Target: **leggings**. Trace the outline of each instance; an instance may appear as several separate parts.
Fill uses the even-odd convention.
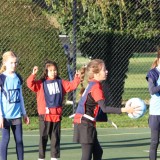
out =
[[[158,115],[150,115],[149,120],[149,126],[151,129],[151,138],[150,149],[149,156],[150,160],[156,160],[157,158],[157,150],[159,143],[160,127],[160,116]]]
[[[92,154],[93,156],[93,160],[101,160],[102,158],[103,151],[99,143],[98,139],[96,139],[94,143],[85,144],[81,144],[82,150],[82,156],[81,160],[91,160],[92,158]]]
[[[50,138],[51,142],[51,157],[54,158],[59,158],[60,156],[60,134],[61,122],[50,122],[44,121],[42,116],[39,116],[40,120],[39,123],[40,127],[40,131],[39,148],[39,157],[40,159],[44,159],[45,157],[46,148],[48,140],[48,136]]]
[[[10,138],[10,128],[11,128],[13,133],[16,145],[16,149],[17,157],[18,160],[23,160],[24,158],[24,151],[23,144],[22,133],[23,135],[22,130],[22,124],[17,124],[19,125],[13,125],[4,127],[2,130],[2,137],[0,149],[1,160],[7,160],[7,154],[8,146]]]

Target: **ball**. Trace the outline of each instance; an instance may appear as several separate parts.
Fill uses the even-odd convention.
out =
[[[128,115],[128,117],[132,119],[137,119],[143,116],[145,113],[147,109],[145,102],[141,99],[139,98],[132,98],[130,99],[126,102],[125,108],[126,107],[131,107],[129,106],[134,107],[136,107],[137,111],[135,111],[135,112],[131,114],[130,112]]]

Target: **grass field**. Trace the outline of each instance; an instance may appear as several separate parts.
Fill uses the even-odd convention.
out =
[[[111,128],[110,129],[106,128],[100,129],[99,127],[98,131],[98,135],[100,143],[103,149],[103,160],[147,160],[148,158],[148,154],[150,139],[150,132],[148,128],[121,128],[117,129]],[[61,156],[60,160],[80,160],[81,158],[81,148],[79,144],[76,144],[72,142],[73,133],[73,129],[69,129],[64,129],[62,130],[61,141]],[[38,146],[39,136],[38,131],[25,131],[24,134],[24,141],[25,159],[23,160],[34,160],[38,159]],[[17,160],[16,155],[15,148],[15,144],[12,136],[10,141],[8,153],[8,159]],[[50,160],[50,140],[48,143],[46,155],[46,160]],[[158,149],[158,155],[160,159],[160,152]]]
[[[140,56],[136,57],[135,55],[135,57],[130,59],[129,70],[128,68],[127,79],[125,81],[124,92],[123,96],[123,100],[126,100],[132,97],[138,97],[147,101],[147,103],[150,98],[150,96],[148,90],[148,85],[146,79],[146,75],[150,68],[151,68],[151,64],[152,64],[156,56],[153,57],[153,54],[146,54],[148,55],[143,54],[139,57]]]
[[[112,114],[108,114],[108,119],[109,119],[115,123],[118,127],[119,128],[127,128],[125,127],[138,128],[143,127],[148,128],[148,116],[149,118],[148,109],[144,116],[138,119],[133,119],[129,118],[127,114],[124,113],[119,115]],[[30,119],[31,123],[28,125],[23,124],[23,128],[26,132],[26,130],[33,130],[38,129],[39,125],[38,117],[30,117]],[[62,128],[64,129],[71,128],[73,124],[73,119],[71,119],[67,116],[62,118],[61,127]],[[114,128],[110,123],[102,122],[97,122],[96,126],[99,128]]]
[[[122,96],[123,100],[125,101],[133,97],[138,97],[144,100],[148,103],[150,96],[148,90],[148,86],[146,79],[146,75],[150,68],[151,68],[151,64],[152,64],[156,56],[156,53],[140,53],[142,54],[135,53],[131,59],[130,57],[130,62],[128,67],[127,78],[125,79],[124,92]],[[88,63],[89,61],[89,59],[82,57],[78,57],[77,60],[77,68],[79,68],[83,65]]]

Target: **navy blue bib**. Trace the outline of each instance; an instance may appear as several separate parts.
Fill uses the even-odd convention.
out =
[[[43,82],[44,92],[46,104],[48,108],[55,108],[61,106],[62,106],[63,99],[62,92],[62,81],[61,79],[57,79],[55,80],[46,80]]]

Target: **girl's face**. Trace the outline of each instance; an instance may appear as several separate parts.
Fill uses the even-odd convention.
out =
[[[102,64],[102,67],[99,73],[94,74],[94,79],[98,81],[101,81],[106,80],[108,73],[108,71],[106,69],[105,64]]]
[[[55,79],[57,76],[57,70],[55,66],[49,66],[48,69],[48,75],[49,79]]]
[[[8,58],[4,63],[4,64],[6,67],[6,72],[10,73],[14,73],[16,69],[18,62],[17,63],[17,58],[16,57],[12,57],[12,56]]]

